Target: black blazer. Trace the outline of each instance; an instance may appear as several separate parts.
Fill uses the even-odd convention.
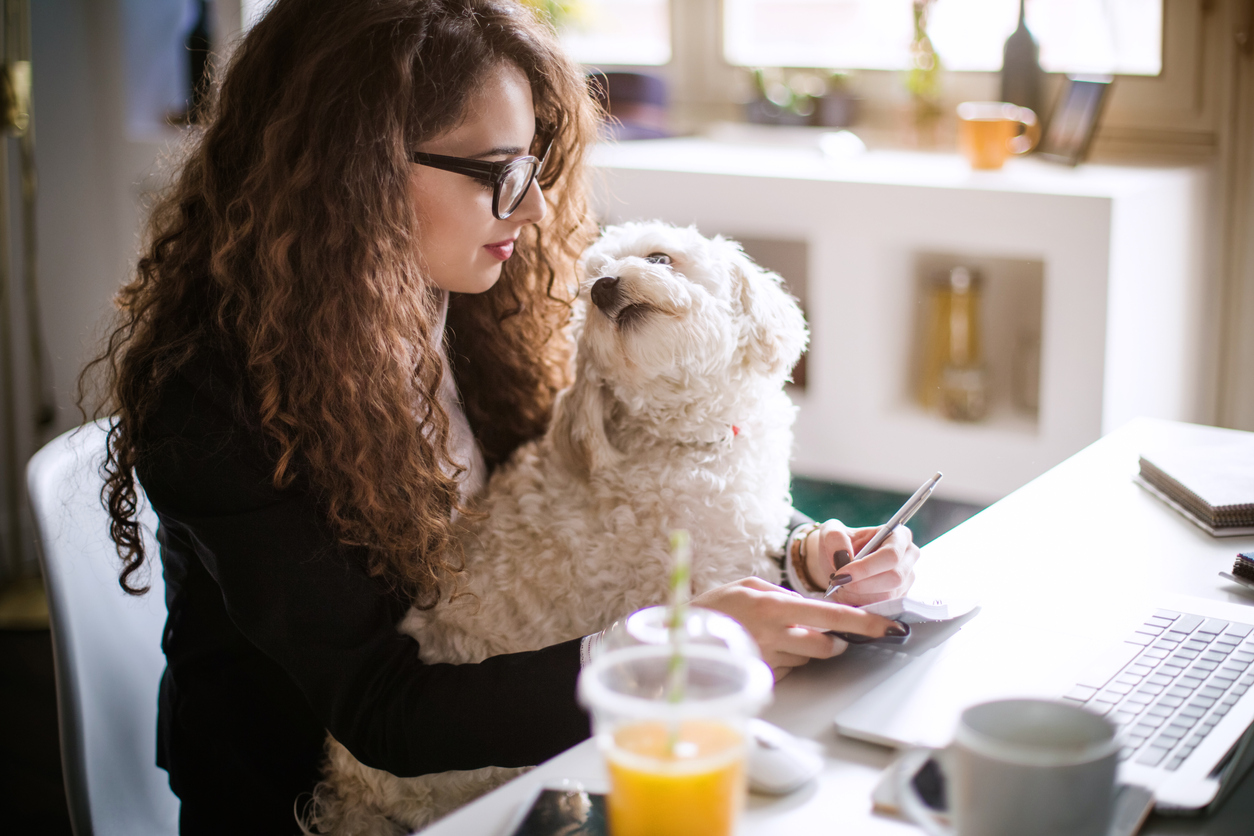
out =
[[[575,701],[579,638],[538,651],[501,656],[468,666],[420,663],[417,643],[394,629],[408,605],[366,574],[358,551],[337,542],[316,499],[301,485],[280,491],[270,484],[272,460],[259,433],[231,411],[220,366],[194,361],[164,386],[156,413],[143,432],[137,474],[160,520],[159,535],[169,614],[162,643],[168,665],[160,687],[158,757],[181,801],[181,833],[297,833],[293,809],[318,781],[324,737],[328,730],[363,763],[404,776],[481,767],[535,765],[589,736],[589,721]]]

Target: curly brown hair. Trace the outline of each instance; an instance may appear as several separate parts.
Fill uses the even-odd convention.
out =
[[[419,349],[438,339],[439,311],[416,258],[415,200],[408,191],[411,148],[456,126],[479,79],[503,61],[517,66],[530,81],[540,136],[554,139],[542,179],[551,208],[543,223],[526,227],[496,286],[482,295],[452,295],[444,338],[465,411],[489,465],[501,462],[519,444],[542,433],[569,368],[566,331],[575,260],[592,235],[584,191],[585,150],[596,133],[597,115],[583,72],[564,55],[551,28],[514,0],[279,0],[238,46],[172,181],[151,210],[145,246],[135,275],[117,294],[118,317],[101,354],[83,372],[81,392],[98,376],[105,395],[96,413],[111,415],[103,496],[121,563],[120,584],[128,593],[141,594],[145,554],[136,512],[139,499],[134,467],[163,383],[195,356],[220,357],[236,370],[234,409],[259,427],[274,455],[273,484],[284,489],[298,476],[315,491],[342,543],[365,546],[369,571],[418,599],[433,602],[460,565],[450,518],[459,496],[447,445],[449,422],[436,397],[444,366],[439,352]]]

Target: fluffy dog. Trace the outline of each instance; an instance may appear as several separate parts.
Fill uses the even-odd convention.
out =
[[[778,582],[779,571],[769,556],[781,550],[790,514],[789,462],[795,408],[782,389],[808,338],[802,314],[776,275],[757,267],[733,241],[655,222],[610,227],[582,258],[582,280],[575,312],[575,382],[558,397],[548,434],[521,448],[493,474],[463,535],[468,591],[429,610],[411,609],[398,628],[418,641],[423,662],[469,663],[500,654],[535,649],[601,631],[618,617],[665,600],[670,561],[666,534],[679,527],[692,532],[694,594],[751,574]],[[330,737],[326,775],[311,824],[336,834],[393,836],[422,826],[524,770],[496,768],[401,778],[362,765]]]

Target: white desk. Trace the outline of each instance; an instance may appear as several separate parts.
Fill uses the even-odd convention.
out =
[[[944,579],[965,579],[984,603],[977,620],[1011,629],[1026,619],[1072,615],[1071,632],[1091,613],[1127,610],[1163,591],[1250,604],[1250,617],[1254,620],[1254,598],[1245,596],[1216,574],[1230,569],[1235,552],[1254,549],[1254,538],[1213,539],[1132,483],[1139,453],[1163,438],[1195,431],[1190,425],[1140,419],[1110,434],[924,548],[919,570],[920,586],[940,586]],[[890,750],[837,737],[831,721],[835,713],[871,688],[882,675],[874,655],[855,648],[843,657],[801,667],[777,687],[774,702],[762,716],[796,733],[818,740],[826,747],[827,765],[816,784],[782,800],[751,795],[741,834],[915,834],[922,832],[901,821],[871,812],[870,793],[881,771],[891,760]],[[586,741],[438,823],[425,835],[499,834],[521,799],[539,782],[578,777],[592,790],[606,787],[606,778],[592,741]],[[1250,774],[1217,815],[1207,819],[1154,818],[1143,832],[1155,834],[1249,834],[1254,831],[1254,773]]]

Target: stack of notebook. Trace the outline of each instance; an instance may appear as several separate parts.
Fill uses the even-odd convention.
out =
[[[1139,483],[1213,536],[1254,535],[1254,441],[1249,434],[1220,430],[1191,444],[1148,452],[1140,457]]]

